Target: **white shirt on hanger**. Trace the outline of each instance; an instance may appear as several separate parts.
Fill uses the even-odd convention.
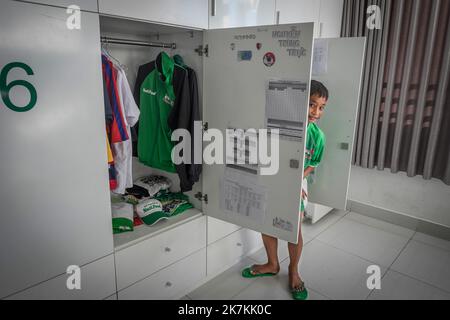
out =
[[[126,192],[125,188],[130,188],[133,186],[132,171],[132,150],[131,127],[135,125],[139,119],[140,111],[136,104],[125,73],[122,68],[116,66],[117,70],[117,87],[118,89],[120,102],[125,119],[129,140],[122,142],[112,144],[112,149],[114,157],[114,162],[117,175],[117,188],[113,190],[114,193],[123,194]]]

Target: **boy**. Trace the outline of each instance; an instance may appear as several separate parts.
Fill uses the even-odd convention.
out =
[[[325,135],[316,124],[322,115],[329,96],[327,88],[320,82],[313,80],[311,82],[306,148],[304,166],[304,179],[302,183],[302,189],[300,213],[302,219],[307,201],[307,183],[306,179],[314,170],[319,164],[322,159],[325,143]],[[298,272],[298,266],[300,259],[303,246],[303,240],[301,230],[301,223],[300,221],[298,244],[288,243],[288,247],[290,260],[289,271],[289,284],[293,299],[298,300],[306,300],[308,295],[306,288]],[[268,263],[263,265],[254,265],[242,271],[243,277],[249,278],[269,276],[273,276],[277,274],[280,268],[277,253],[278,239],[267,235],[262,234],[263,242],[268,258]]]

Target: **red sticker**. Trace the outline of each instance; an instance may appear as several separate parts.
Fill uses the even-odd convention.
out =
[[[262,43],[257,43],[256,46],[257,50],[260,50],[262,46]]]
[[[272,67],[276,60],[275,56],[272,52],[268,52],[264,55],[263,60],[264,64],[268,67]]]

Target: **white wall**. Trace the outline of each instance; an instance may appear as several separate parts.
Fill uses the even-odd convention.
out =
[[[365,169],[353,166],[352,167],[349,190],[349,199],[355,201],[376,207],[410,216],[434,223],[450,227],[450,186],[445,185],[442,181],[436,179],[430,180],[425,180],[419,176],[411,178],[404,173],[393,174],[388,169],[384,171],[380,171],[376,169]]]

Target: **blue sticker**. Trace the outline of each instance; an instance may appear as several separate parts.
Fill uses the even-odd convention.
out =
[[[238,51],[238,61],[251,61],[252,57],[252,51]]]

